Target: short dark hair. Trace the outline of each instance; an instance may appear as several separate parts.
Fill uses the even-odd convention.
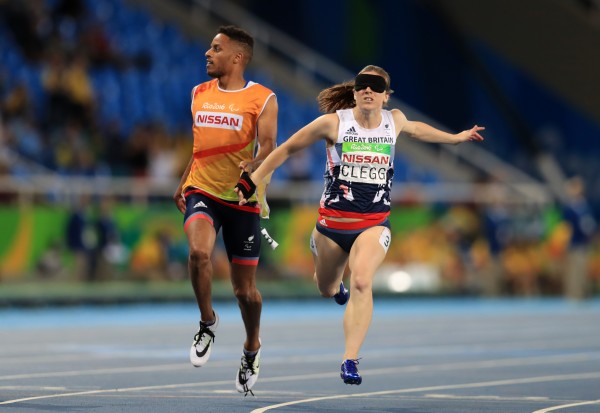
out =
[[[246,31],[236,26],[230,25],[225,26],[221,26],[217,32],[227,36],[231,39],[241,44],[247,53],[248,54],[247,59],[248,63],[252,58],[253,54],[254,38]]]

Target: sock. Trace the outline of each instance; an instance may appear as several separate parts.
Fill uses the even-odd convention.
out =
[[[253,357],[257,355],[258,351],[259,350],[253,351],[249,351],[244,348],[243,351],[244,355],[248,356],[249,357]]]
[[[215,324],[216,320],[216,316],[213,311],[214,319],[211,321],[204,321],[200,320],[200,323],[205,326],[208,327],[209,327]]]

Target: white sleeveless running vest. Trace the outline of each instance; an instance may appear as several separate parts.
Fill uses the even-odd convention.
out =
[[[365,129],[359,126],[354,117],[352,109],[344,109],[336,112],[340,120],[337,140],[334,146],[327,148],[327,158],[325,174],[325,187],[321,199],[319,211],[321,215],[329,216],[370,219],[379,219],[389,215],[390,207],[390,194],[393,177],[393,165],[397,135],[391,111],[382,110],[382,120],[379,126],[373,129]]]

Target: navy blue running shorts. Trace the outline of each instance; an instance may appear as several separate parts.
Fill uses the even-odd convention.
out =
[[[351,222],[344,222],[328,220],[320,217],[316,224],[317,231],[332,240],[342,248],[345,252],[349,253],[352,246],[360,234],[366,230],[375,226],[384,226],[391,230],[391,226],[388,218],[386,218],[382,221],[377,222],[369,226],[363,226],[360,228],[351,228],[357,223]],[[333,225],[336,228],[332,228]]]
[[[240,206],[237,201],[227,201],[212,196],[198,189],[190,188],[185,191],[186,209],[184,216],[184,230],[191,221],[198,219],[204,219],[213,225],[217,234],[222,229],[223,239],[229,262],[244,265],[258,265],[261,243],[259,210],[255,203]]]

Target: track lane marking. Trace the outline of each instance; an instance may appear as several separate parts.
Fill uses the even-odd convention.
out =
[[[363,372],[374,375],[393,373],[439,370],[447,370],[477,368],[487,368],[532,365],[538,365],[555,364],[571,362],[582,362],[600,359],[600,352],[549,355],[534,357],[520,357],[470,362],[458,362],[427,365],[418,365],[399,367],[393,367],[365,370]],[[68,377],[88,375],[125,374],[141,372],[163,371],[183,369],[188,369],[189,363],[172,363],[149,366],[125,367],[99,369],[77,370],[54,372],[28,373],[0,376],[0,381],[7,380],[42,378],[55,377]],[[267,364],[288,363],[295,358],[283,357],[270,358]],[[220,360],[211,363],[210,367],[229,366],[230,361]],[[297,357],[296,361],[306,363],[306,357]],[[311,360],[321,360],[321,357],[311,357]]]
[[[385,368],[368,370],[364,372],[370,375],[376,375],[396,373],[421,371],[495,367],[503,367],[515,365],[550,364],[565,362],[571,362],[575,360],[584,361],[588,360],[590,355],[597,357],[597,353],[583,353],[581,354],[544,356],[534,358],[521,358],[490,360],[484,360],[479,362],[459,363],[450,363],[434,365],[419,365],[394,368]],[[188,367],[188,364],[169,364],[171,365],[148,366],[133,368],[123,368],[92,370],[40,373],[6,376],[0,376],[0,380],[54,377],[59,377],[102,374],[129,373],[136,372],[163,371]],[[185,384],[161,385],[120,389],[104,389],[79,392],[61,393],[5,401],[0,404],[11,404],[26,401],[49,398],[78,396],[127,391],[138,391],[160,389],[228,384],[228,381]],[[316,373],[299,376],[287,376],[261,379],[261,382],[274,382],[319,379],[330,377],[337,377],[338,373]]]
[[[392,390],[352,394],[343,394],[305,399],[288,402],[268,406],[250,411],[252,413],[263,413],[267,411],[287,406],[325,400],[330,400],[348,398],[367,397],[418,392],[443,390],[487,387],[546,382],[557,381],[576,380],[593,379],[600,378],[600,372],[591,373],[560,375],[544,376],[516,379],[498,380],[485,382],[432,386]]]
[[[590,401],[586,401],[582,402],[566,404],[547,408],[539,410],[537,410],[532,413],[545,413],[557,410],[568,408],[594,404],[600,404],[600,399],[598,400]]]

